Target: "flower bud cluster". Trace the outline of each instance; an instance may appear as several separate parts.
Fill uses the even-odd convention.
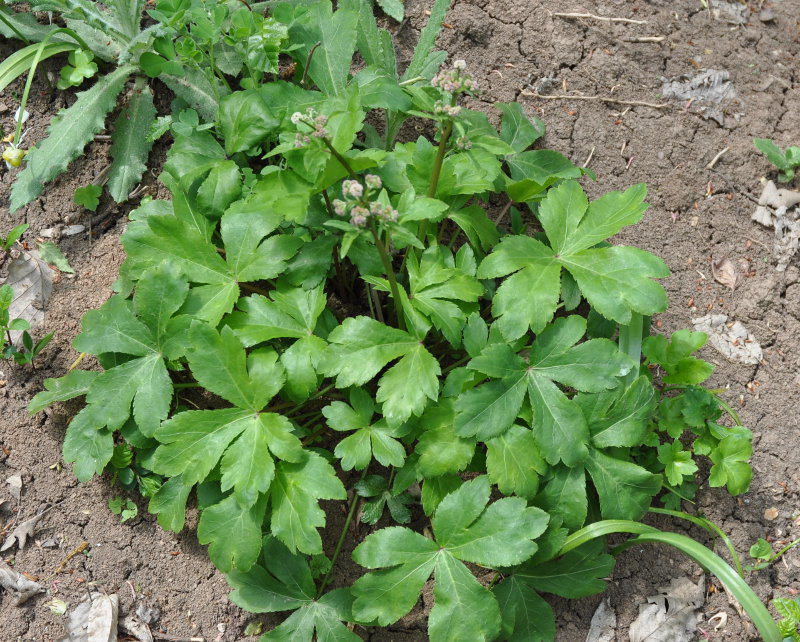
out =
[[[451,69],[441,71],[430,80],[432,86],[450,94],[465,93],[473,93],[477,91],[478,87],[477,83],[469,74],[465,73],[466,63],[464,60],[455,60]]]
[[[291,122],[300,129],[295,136],[294,147],[300,148],[310,143],[312,137],[317,138],[322,138],[330,135],[326,127],[329,118],[325,114],[320,114],[313,108],[308,108],[305,113],[299,112],[294,112],[290,118]]]
[[[450,117],[454,117],[458,116],[461,110],[461,107],[457,105],[450,105],[441,100],[437,100],[434,104],[434,113],[437,115],[444,115]]]
[[[372,174],[366,174],[364,178],[364,184],[356,180],[345,180],[342,184],[342,192],[344,200],[336,199],[331,202],[336,215],[341,216],[349,215],[351,224],[356,227],[364,227],[370,217],[375,217],[385,222],[395,222],[398,217],[398,211],[376,200],[370,200],[382,186],[381,178]]]

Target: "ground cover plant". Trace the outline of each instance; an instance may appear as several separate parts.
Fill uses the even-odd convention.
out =
[[[0,64],[0,87],[4,87],[26,71],[29,79],[21,98],[16,129],[3,152],[3,158],[14,167],[24,166],[13,186],[10,208],[12,213],[41,194],[45,184],[60,175],[104,126],[107,116],[115,109],[122,94],[126,103],[115,119],[112,129],[112,161],[105,179],[109,194],[117,202],[125,201],[145,170],[149,153],[155,140],[165,132],[174,118],[179,121],[182,107],[191,107],[205,123],[215,119],[220,99],[231,91],[225,74],[239,75],[244,67],[253,81],[258,83],[266,72],[277,72],[277,58],[286,33],[277,22],[252,11],[265,3],[250,5],[232,1],[190,0],[160,1],[154,9],[146,10],[146,0],[121,0],[103,3],[81,0],[39,0],[27,3],[31,11],[49,12],[66,26],[39,24],[32,13],[20,13],[7,6],[0,6],[0,33],[28,44]],[[57,89],[82,86],[89,78],[94,81],[90,88],[79,93],[75,102],[52,121],[47,137],[28,151],[24,146],[25,105],[39,60],[69,51],[69,62],[61,70]],[[158,78],[178,96],[174,114],[157,118],[150,78]],[[130,92],[126,92],[128,80],[134,81]]]
[[[359,639],[342,622],[386,626],[412,610],[424,585],[433,575],[435,604],[429,619],[430,639],[554,639],[556,625],[541,592],[574,598],[601,591],[614,562],[601,537],[627,520],[635,525],[664,488],[667,505],[692,495],[699,459],[711,460],[709,483],[741,494],[750,482],[751,435],[743,426],[721,424],[726,404],[702,386],[712,367],[693,356],[706,336],[686,331],[650,338],[648,316],[666,309],[666,295],[655,279],[668,275],[663,261],[645,251],[606,242],[619,230],[640,220],[647,208],[642,184],[589,202],[578,181],[585,173],[556,152],[530,149],[545,129],[516,103],[503,105],[499,132],[484,115],[459,106],[459,97],[478,90],[460,60],[437,70],[444,55],[430,50],[448,2],[437,2],[410,69],[398,77],[387,38],[361,3],[303,5],[277,4],[270,15],[283,27],[300,71],[298,81],[252,82],[221,100],[215,129],[203,129],[190,113],[171,125],[175,138],[162,179],[172,190],[172,201],[149,201],[136,211],[122,241],[128,254],[115,297],[85,317],[75,348],[98,356],[104,372],[72,371],[32,401],[32,412],[54,402],[85,395],[87,405],[69,424],[64,451],[80,480],[110,469],[125,487],[139,486],[163,527],[180,531],[191,491],[201,511],[197,535],[234,589],[231,599],[252,612],[295,611],[268,639]],[[351,587],[326,592],[361,495],[373,499],[363,521],[382,524],[352,554],[369,571]],[[348,501],[347,516],[336,547],[326,562],[318,530],[327,522],[319,500]],[[395,134],[409,115],[430,120],[434,135],[397,144]],[[352,76],[350,60],[357,47],[368,66]],[[382,128],[366,125],[367,115],[384,116]]]

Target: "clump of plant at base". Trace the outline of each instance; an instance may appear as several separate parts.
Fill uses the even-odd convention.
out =
[[[214,130],[173,124],[175,138],[161,179],[172,191],[172,201],[149,200],[136,210],[122,239],[127,255],[115,297],[85,316],[74,348],[97,356],[104,369],[48,380],[29,410],[82,395],[87,401],[67,429],[64,453],[81,481],[109,470],[127,487],[138,485],[163,528],[180,531],[192,492],[201,511],[197,535],[233,587],[232,600],[250,612],[293,612],[263,640],[360,639],[344,623],[388,627],[414,608],[424,584],[434,577],[434,601],[427,627],[433,641],[475,639],[554,640],[556,624],[543,592],[574,599],[602,591],[615,562],[603,539],[584,530],[607,520],[639,520],[665,488],[667,498],[693,496],[700,458],[711,459],[709,483],[741,494],[750,482],[751,435],[744,426],[722,424],[725,403],[703,386],[713,367],[692,355],[706,340],[700,332],[649,338],[649,315],[664,311],[668,299],[657,279],[669,275],[663,260],[638,248],[609,244],[608,239],[645,215],[643,184],[589,201],[578,181],[587,173],[553,150],[530,149],[545,129],[518,104],[499,104],[499,132],[485,114],[462,107],[461,98],[479,89],[460,60],[443,67],[432,45],[449,3],[437,0],[408,71],[398,77],[390,34],[378,28],[368,3],[326,0],[302,5],[275,3],[270,15],[301,71],[296,81],[255,82],[222,98]],[[376,527],[353,550],[354,560],[368,571],[350,587],[327,590],[361,498],[370,498],[361,520]],[[327,523],[320,499],[347,502],[346,518],[334,549],[324,551],[320,531]],[[431,120],[437,134],[397,143],[396,134],[408,116]],[[350,65],[356,49],[367,64],[353,76]],[[199,401],[193,388],[211,392]]]

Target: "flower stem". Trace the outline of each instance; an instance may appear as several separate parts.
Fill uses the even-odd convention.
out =
[[[357,180],[356,174],[343,155],[335,149],[328,137],[323,136],[321,139],[330,152],[348,173],[351,179]]]
[[[395,305],[395,309],[398,325],[401,330],[406,331],[406,326],[405,319],[402,310],[402,306],[397,281],[391,261],[385,246],[382,241],[378,233],[374,220],[370,217],[369,227],[382,262],[389,282],[392,296]]]
[[[331,578],[332,573],[340,553],[347,533],[355,513],[356,508],[360,499],[357,493],[353,489],[353,495],[346,519],[331,559],[331,566],[320,585],[314,600],[318,600],[322,595]],[[362,473],[360,480],[365,479],[369,466],[367,466]]]

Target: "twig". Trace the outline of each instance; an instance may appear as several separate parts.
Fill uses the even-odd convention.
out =
[[[67,564],[72,558],[86,550],[89,546],[89,542],[83,541],[61,561],[59,565],[54,572],[41,581],[45,582],[49,581],[64,570]]]
[[[647,24],[647,21],[643,20],[637,20],[625,18],[600,16],[587,13],[553,13],[552,15],[556,17],[580,19],[581,18],[591,19],[608,22],[613,22],[635,24]]]
[[[167,633],[155,631],[153,634],[154,639],[161,640],[165,640],[171,642],[205,642],[205,638],[201,637],[185,637],[175,636]]]
[[[671,107],[670,103],[652,103],[641,101],[629,101],[617,99],[609,97],[595,95],[591,96],[577,95],[545,95],[534,91],[526,90],[522,90],[520,94],[526,96],[548,100],[566,100],[593,101],[606,102],[625,105],[650,107],[657,109],[661,109]]]
[[[636,37],[628,37],[620,39],[625,42],[646,43],[658,43],[662,42],[667,38],[664,36],[640,36]]]
[[[596,148],[593,145],[590,152],[582,166],[584,168],[588,167],[589,164],[593,157]]]
[[[729,151],[729,147],[726,147],[713,157],[711,161],[706,165],[706,169],[712,170],[716,164],[723,155]]]

